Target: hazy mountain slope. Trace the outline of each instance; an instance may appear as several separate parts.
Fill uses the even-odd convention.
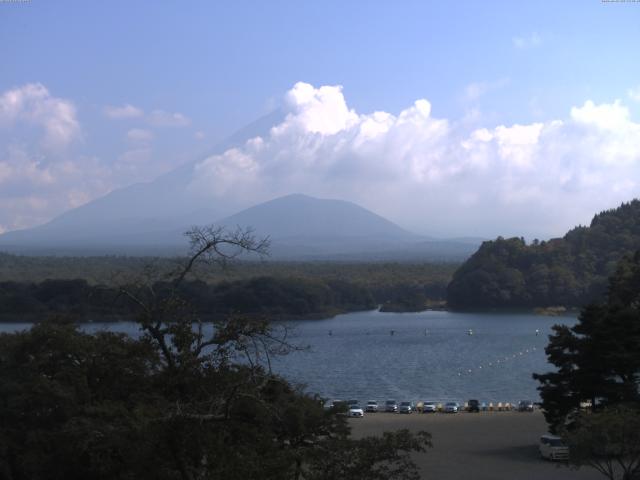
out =
[[[345,260],[358,260],[396,258],[405,251],[409,251],[425,239],[407,231],[386,219],[351,202],[328,199],[321,199],[299,194],[294,194],[269,201],[247,209],[218,222],[230,228],[238,226],[252,226],[257,236],[269,236],[271,240],[271,257],[279,259],[325,260],[329,258]]]
[[[571,230],[562,238],[528,244],[519,238],[503,239],[483,243],[479,250],[456,271],[447,291],[448,303],[453,307],[463,308],[494,307],[542,307],[560,305],[577,307],[600,299],[605,292],[608,277],[613,273],[619,260],[626,254],[631,254],[640,249],[640,200],[634,200],[617,208],[595,215],[589,227],[580,226]]]
[[[232,213],[238,206],[230,204],[223,204],[204,199],[187,188],[193,178],[193,168],[203,158],[199,158],[167,173],[148,183],[141,183],[115,190],[102,197],[62,214],[46,224],[33,228],[0,234],[0,248],[11,250],[24,250],[30,247],[42,248],[47,247],[63,248],[118,246],[161,246],[183,242],[180,234],[188,225],[210,223]],[[278,110],[245,127],[211,149],[209,155],[221,153],[231,147],[239,145],[256,136],[266,134],[273,125],[281,121],[284,114]]]
[[[244,210],[220,221],[221,224],[229,226],[242,225],[251,225],[257,233],[271,236],[274,240],[293,239],[317,240],[325,238],[348,237],[375,237],[400,240],[412,240],[420,238],[386,219],[366,209],[348,201],[315,198],[300,194],[293,194],[269,201]]]
[[[152,182],[135,184],[112,192],[87,204],[64,213],[46,224],[34,228],[0,234],[0,250],[22,254],[86,255],[116,254],[139,255],[165,255],[183,252],[187,244],[182,233],[191,226],[215,223],[232,227],[253,227],[258,235],[272,237],[271,256],[275,259],[316,260],[438,260],[464,260],[480,242],[463,239],[453,241],[432,239],[413,234],[384,218],[351,202],[321,199],[298,194],[285,196],[239,211],[247,205],[233,204],[231,200],[213,201],[210,195],[196,192],[190,185],[194,178],[194,168],[202,159],[242,144],[254,137],[267,135],[271,127],[282,121],[284,113],[277,110],[239,131],[201,157],[161,176]]]

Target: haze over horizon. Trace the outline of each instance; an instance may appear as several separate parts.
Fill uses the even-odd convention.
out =
[[[207,204],[225,204],[228,213],[292,193],[352,201],[416,233],[443,237],[516,235],[539,239],[562,235],[574,225],[588,223],[594,214],[640,196],[640,67],[633,59],[634,47],[640,39],[638,3],[575,2],[526,4],[462,2],[453,4],[409,2],[401,9],[378,4],[312,4],[235,2],[227,5],[202,3],[145,5],[23,2],[0,4],[0,52],[7,67],[0,80],[0,233],[35,226],[117,189],[138,182],[148,182],[188,163],[185,194]],[[234,132],[276,110],[270,125],[251,139],[216,153],[215,146]]]

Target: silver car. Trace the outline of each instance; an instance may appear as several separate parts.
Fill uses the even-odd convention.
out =
[[[364,416],[364,412],[362,408],[357,404],[351,404],[350,406],[349,404],[348,416],[351,417],[361,418]]]
[[[568,460],[569,456],[569,449],[559,436],[548,434],[540,436],[539,451],[542,457],[553,461],[558,460],[562,461],[564,460]]]
[[[444,406],[443,411],[446,413],[458,413],[459,409],[459,404],[456,402],[447,402]]]
[[[433,413],[437,412],[437,405],[435,402],[427,401],[423,403],[422,412],[425,413]]]
[[[366,406],[364,411],[374,413],[378,411],[378,402],[376,401],[368,401]]]

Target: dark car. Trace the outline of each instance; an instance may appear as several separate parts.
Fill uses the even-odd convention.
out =
[[[387,400],[385,403],[385,412],[389,412],[396,413],[398,412],[398,405],[396,401],[394,400]]]
[[[468,412],[480,412],[480,403],[477,399],[472,399],[468,401]]]
[[[532,401],[528,400],[523,400],[519,402],[518,407],[518,411],[523,412],[533,412],[534,410],[534,405]]]

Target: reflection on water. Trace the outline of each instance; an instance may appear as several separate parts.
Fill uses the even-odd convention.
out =
[[[282,323],[288,328],[290,341],[299,346],[310,346],[307,350],[274,359],[273,369],[294,382],[305,384],[308,391],[319,394],[326,398],[354,398],[364,402],[370,399],[382,401],[386,399],[406,400],[463,401],[473,398],[488,402],[506,401],[515,402],[522,399],[538,399],[537,384],[531,377],[532,372],[544,372],[550,369],[544,351],[552,325],[557,323],[574,324],[576,317],[568,316],[551,318],[529,314],[455,313],[438,311],[404,314],[372,312],[346,314],[324,320],[294,321]],[[92,332],[102,329],[122,331],[134,336],[140,333],[135,323],[123,322],[115,324],[84,324],[83,329]],[[27,324],[0,324],[0,331],[13,331],[28,328]]]

